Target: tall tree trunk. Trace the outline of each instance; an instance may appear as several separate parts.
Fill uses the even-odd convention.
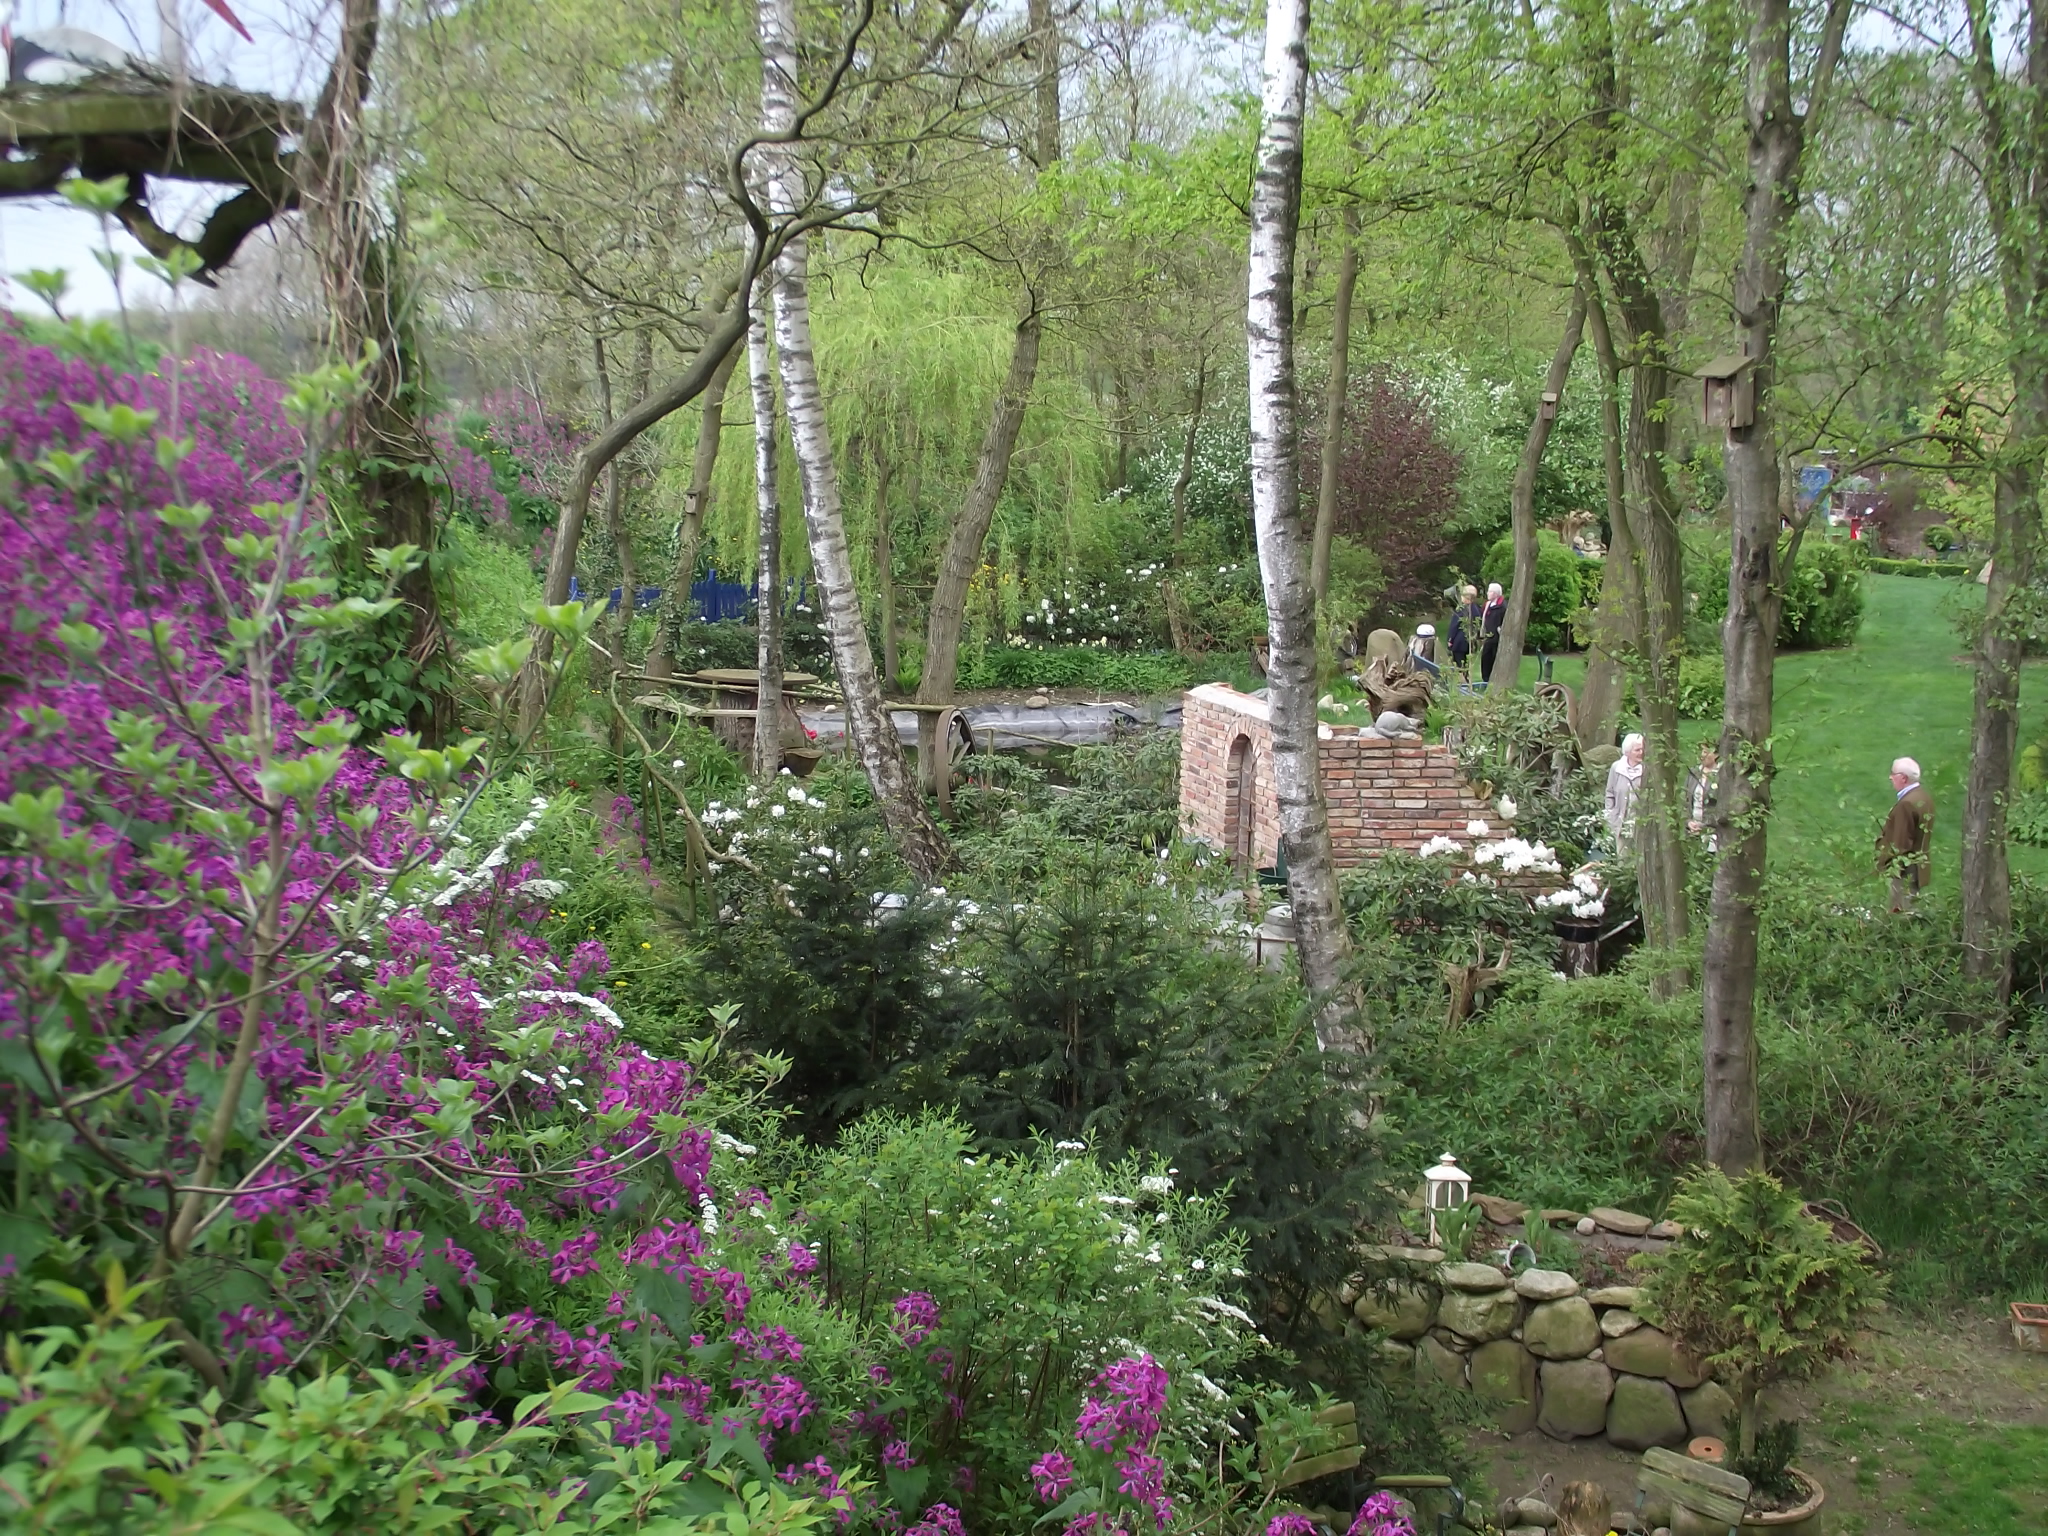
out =
[[[1715,833],[1717,852],[1704,961],[1703,1040],[1707,1158],[1734,1177],[1761,1166],[1764,1159],[1758,1102],[1755,1012],[1761,896],[1766,867],[1774,765],[1771,748],[1776,633],[1783,599],[1779,559],[1783,469],[1774,427],[1775,342],[1787,284],[1787,241],[1798,207],[1806,124],[1825,95],[1848,12],[1848,0],[1831,3],[1805,117],[1793,107],[1790,0],[1757,0],[1749,43],[1747,102],[1749,181],[1744,196],[1745,242],[1734,280],[1734,307],[1755,387],[1754,421],[1728,429],[1724,452],[1731,507],[1732,541],[1728,605],[1722,633],[1725,686]]]
[[[808,305],[808,241],[801,235],[786,242],[774,263],[774,333],[786,411],[800,475],[813,574],[843,700],[847,732],[868,778],[877,804],[909,867],[927,881],[952,864],[951,849],[916,791],[891,717],[883,701],[861,614],[845,530],[834,454],[812,344]],[[762,110],[764,134],[775,137],[793,132],[796,106],[795,0],[759,0],[757,18],[763,57]],[[788,217],[806,201],[792,157],[779,143],[763,146],[772,212]]]
[[[1343,456],[1349,380],[1348,358],[1358,265],[1357,245],[1359,220],[1355,207],[1346,207],[1343,213],[1343,241],[1335,289],[1329,371],[1326,383],[1324,432],[1320,451],[1319,484],[1311,562],[1311,583],[1319,612],[1328,598],[1331,554],[1337,510],[1339,474]]]
[[[1035,382],[1044,325],[1037,294],[1027,289],[1024,312],[1016,328],[1009,368],[994,405],[978,458],[975,477],[953,525],[941,558],[928,611],[925,654],[916,696],[919,703],[944,704],[953,701],[967,598],[1007,476]],[[1040,173],[1048,171],[1060,156],[1059,81],[1061,39],[1053,17],[1052,0],[1027,0],[1027,23],[1036,64],[1033,158]],[[936,711],[919,711],[919,782],[926,791],[935,790],[937,775],[946,770]]]
[[[606,672],[613,679],[626,668],[626,650],[633,610],[635,573],[632,565],[630,543],[624,521],[624,482],[621,464],[616,459],[608,466],[605,509],[607,537],[612,541],[619,578],[620,601],[606,626],[607,645]],[[607,353],[601,332],[592,333],[594,371],[598,388],[602,426],[610,426],[614,415],[614,395]],[[624,776],[625,722],[615,711],[610,719],[610,741],[613,754],[620,762],[621,793],[625,792]],[[600,594],[599,603],[608,601]]]
[[[1534,504],[1537,473],[1554,424],[1554,411],[1541,400],[1529,430],[1511,489],[1511,517],[1514,557],[1513,583],[1501,629],[1493,675],[1509,691],[1517,685],[1529,624],[1536,576],[1537,544]],[[1584,328],[1586,301],[1582,285],[1575,284],[1566,323],[1544,379],[1544,394],[1559,405]]]
[[[711,491],[723,428],[723,408],[726,391],[740,353],[736,347],[727,352],[705,387],[700,427],[693,454],[691,474],[676,532],[676,546],[669,579],[658,605],[654,648],[647,670],[652,677],[665,679],[674,676],[674,657],[680,642],[680,627],[684,622],[697,556],[710,503]]]
[[[781,766],[780,711],[783,688],[781,561],[781,532],[775,392],[765,311],[768,283],[758,285],[748,337],[748,356],[754,425],[757,526],[757,688],[752,770],[757,779],[773,778]]]
[[[2006,809],[2017,745],[2017,712],[2025,627],[2024,596],[2031,584],[2042,535],[2039,460],[2048,439],[2048,338],[2042,318],[2048,311],[2048,85],[2048,3],[2028,0],[2026,55],[2017,68],[1999,60],[1998,20],[1987,0],[1967,0],[1972,90],[1981,116],[1983,184],[2005,306],[2014,397],[2007,440],[1994,452],[1993,550],[1976,652],[1971,753],[1962,819],[1961,884],[1965,975],[1992,991],[1998,1005],[1995,1026],[2001,1028],[2011,986],[2012,928]]]
[[[378,0],[344,0],[335,59],[310,121],[304,163],[311,172],[303,193],[324,289],[332,354],[352,362],[372,352],[361,393],[347,410],[341,441],[351,451],[355,488],[369,519],[366,544],[383,548],[409,543],[431,558],[438,546],[437,495],[428,474],[436,457],[422,424],[427,405],[424,373],[415,338],[413,307],[395,267],[398,247],[375,207],[364,122],[379,34]],[[456,726],[448,639],[430,559],[399,580],[396,592],[408,621],[404,649],[416,694],[406,722],[429,745],[439,744]]]
[[[1191,483],[1198,442],[1198,435],[1206,403],[1207,354],[1198,361],[1198,372],[1178,469],[1171,493],[1171,538],[1173,559],[1176,566],[1184,537],[1187,494]]]
[[[1267,673],[1273,773],[1299,960],[1304,983],[1318,1004],[1319,1036],[1326,1045],[1358,1050],[1368,1046],[1349,968],[1353,952],[1341,905],[1319,766],[1319,722],[1316,701],[1316,603],[1310,579],[1311,532],[1302,518],[1293,280],[1301,194],[1303,117],[1307,74],[1308,0],[1267,0],[1262,124],[1252,192],[1247,324],[1251,480],[1255,533],[1267,609],[1270,652]]]
[[[1035,296],[1028,296],[1026,312],[1017,325],[1009,367],[978,454],[976,474],[952,526],[941,558],[927,614],[925,655],[915,699],[922,704],[947,704],[953,700],[958,672],[958,654],[971,582],[981,563],[984,544],[1006,481],[1033,387],[1040,351],[1042,320]],[[941,767],[936,711],[919,711],[919,782],[929,792]]]
[[[899,620],[894,565],[893,515],[889,501],[893,474],[893,456],[886,440],[879,447],[872,447],[874,474],[874,499],[879,619],[883,645],[883,684],[885,693],[893,693],[900,687],[901,665]]]
[[[1626,516],[1621,424],[1619,363],[1590,255],[1575,246],[1574,255],[1601,378],[1601,435],[1608,539],[1600,597],[1594,611],[1585,678],[1577,705],[1577,733],[1581,750],[1613,745],[1622,702],[1623,664],[1634,630],[1624,573],[1633,568],[1634,544]]]

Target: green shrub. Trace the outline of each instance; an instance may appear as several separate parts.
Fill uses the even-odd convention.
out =
[[[1719,656],[1688,655],[1681,659],[1678,692],[1678,711],[1681,718],[1697,720],[1719,720],[1723,713],[1725,690],[1725,665]]]
[[[1777,639],[1781,649],[1835,648],[1852,644],[1861,626],[1864,604],[1862,578],[1866,565],[1860,550],[1850,543],[1808,539],[1802,545],[1796,562],[1787,574]],[[1686,582],[1695,603],[1688,629],[1696,643],[1703,643],[1709,631],[1716,632],[1726,611],[1730,553],[1725,533],[1705,540],[1689,541]]]
[[[1974,574],[1975,567],[1968,563],[1879,557],[1870,557],[1864,562],[1866,570],[1872,573],[1914,577],[1936,576],[1966,578]]]
[[[1927,528],[1923,535],[1923,543],[1938,556],[1957,547],[1959,540],[1954,530],[1946,524],[1937,522]]]
[[[1569,549],[1547,530],[1538,530],[1537,561],[1527,645],[1543,652],[1566,649],[1572,642],[1572,619],[1586,599],[1587,568],[1593,564]],[[1512,586],[1514,567],[1513,536],[1505,534],[1490,547],[1481,566],[1481,585],[1498,581],[1505,589]]]
[[[1010,645],[994,646],[962,656],[958,684],[962,690],[1044,688],[1092,688],[1136,694],[1168,694],[1187,689],[1195,678],[1195,666],[1186,658],[1170,652],[1120,652],[1097,647]]]
[[[1829,1226],[1803,1213],[1801,1197],[1760,1169],[1733,1180],[1718,1167],[1706,1167],[1686,1175],[1672,1198],[1668,1217],[1683,1229],[1669,1249],[1633,1260],[1648,1275],[1637,1310],[1712,1371],[1737,1401],[1742,1456],[1758,1452],[1758,1395],[1776,1384],[1810,1378],[1825,1365],[1847,1357],[1868,1314],[1884,1293],[1883,1280],[1871,1269],[1860,1244],[1838,1240]],[[1764,1470],[1782,1475],[1783,1465]]]

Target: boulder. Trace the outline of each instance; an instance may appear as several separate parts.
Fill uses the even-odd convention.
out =
[[[1444,1346],[1434,1337],[1425,1335],[1416,1344],[1416,1365],[1418,1380],[1427,1381],[1433,1377],[1451,1386],[1462,1388],[1466,1385],[1466,1356]]]
[[[1381,1338],[1374,1347],[1374,1356],[1389,1375],[1407,1374],[1412,1378],[1416,1368],[1416,1352],[1414,1346],[1388,1338]]]
[[[1025,702],[1025,707],[1033,709],[1043,709],[1048,708],[1051,702],[1049,696],[1041,692],[1032,694]]]
[[[1545,1208],[1539,1212],[1540,1219],[1549,1225],[1574,1225],[1583,1218],[1583,1213],[1573,1210],[1558,1208]]]
[[[1666,1382],[1622,1374],[1615,1379],[1605,1430],[1610,1443],[1625,1450],[1640,1451],[1656,1446],[1671,1447],[1683,1446],[1688,1437],[1687,1422],[1677,1394]]]
[[[1537,1419],[1538,1361],[1525,1349],[1510,1340],[1497,1340],[1480,1345],[1472,1354],[1469,1366],[1470,1388],[1487,1406],[1494,1421],[1505,1433],[1518,1434],[1534,1427]]]
[[[1641,1288],[1633,1286],[1608,1286],[1597,1288],[1587,1293],[1587,1298],[1595,1307],[1616,1307],[1632,1309],[1636,1307],[1641,1297]]]
[[[1480,1206],[1488,1221],[1500,1226],[1520,1226],[1530,1209],[1526,1204],[1501,1197],[1474,1193],[1468,1198]]]
[[[1606,1362],[1614,1369],[1635,1375],[1663,1380],[1668,1377],[1674,1362],[1673,1344],[1669,1336],[1657,1328],[1645,1325],[1608,1340],[1604,1347]]]
[[[1575,1226],[1575,1231],[1581,1236],[1592,1236],[1600,1229],[1598,1223],[1593,1216],[1587,1215],[1578,1219]]]
[[[1487,1293],[1451,1291],[1445,1293],[1436,1311],[1436,1320],[1440,1326],[1475,1344],[1505,1338],[1516,1323],[1519,1303],[1514,1291],[1503,1289]]]
[[[1442,1263],[1446,1255],[1441,1249],[1382,1245],[1368,1245],[1358,1251],[1364,1260],[1404,1265],[1434,1266]]]
[[[1582,1297],[1569,1297],[1558,1301],[1542,1303],[1532,1308],[1523,1324],[1523,1343],[1531,1352],[1550,1360],[1581,1359],[1599,1344],[1601,1335],[1593,1309]]]
[[[1600,1326],[1603,1336],[1608,1339],[1617,1339],[1644,1326],[1641,1319],[1634,1312],[1621,1308],[1610,1308],[1600,1314]]]
[[[1727,1434],[1729,1418],[1736,1413],[1736,1405],[1732,1395],[1718,1384],[1710,1381],[1679,1393],[1680,1402],[1691,1435],[1721,1438]]]
[[[1668,1220],[1658,1222],[1649,1229],[1648,1236],[1665,1241],[1675,1240],[1682,1235],[1683,1229],[1678,1223]]]
[[[1505,1536],[1547,1536],[1546,1528],[1530,1524],[1510,1526],[1506,1529]]]
[[[1524,1497],[1513,1501],[1514,1507],[1515,1523],[1521,1526],[1549,1529],[1557,1525],[1557,1514],[1550,1504],[1538,1498]]]
[[[1565,1271],[1530,1269],[1515,1277],[1514,1288],[1519,1295],[1532,1301],[1545,1302],[1560,1300],[1580,1294],[1580,1285],[1576,1278]]]
[[[1433,1289],[1411,1284],[1397,1284],[1386,1290],[1368,1288],[1358,1296],[1352,1307],[1353,1315],[1366,1326],[1384,1331],[1396,1340],[1412,1340],[1426,1332],[1436,1316],[1437,1296]]]
[[[1540,1405],[1537,1427],[1554,1439],[1568,1439],[1602,1434],[1606,1425],[1607,1407],[1614,1386],[1613,1375],[1604,1364],[1582,1360],[1546,1361],[1539,1368]]]
[[[1639,1237],[1647,1235],[1655,1223],[1652,1218],[1614,1208],[1595,1207],[1588,1213],[1598,1226],[1626,1236]]]
[[[1478,1293],[1502,1290],[1510,1284],[1506,1274],[1495,1266],[1479,1263],[1462,1262],[1442,1265],[1438,1277],[1446,1287],[1458,1291]]]
[[[1711,1374],[1708,1369],[1683,1349],[1674,1344],[1672,1361],[1665,1378],[1676,1388],[1681,1391],[1696,1387],[1710,1379]]]

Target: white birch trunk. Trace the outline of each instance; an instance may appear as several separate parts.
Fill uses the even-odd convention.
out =
[[[862,763],[879,807],[909,866],[920,877],[929,879],[951,863],[950,848],[916,792],[892,721],[885,708],[859,608],[826,412],[815,362],[808,314],[808,241],[800,237],[786,243],[774,266],[774,333],[791,441],[798,463],[812,567],[842,695],[849,738]],[[763,59],[762,114],[765,135],[791,133],[797,111],[794,0],[759,0],[757,18]],[[791,154],[772,143],[763,149],[772,214],[788,217],[806,201]]]
[[[765,309],[770,300],[770,282],[765,276],[756,287],[748,332],[748,360],[754,421],[757,522],[757,689],[752,771],[758,779],[774,778],[781,765],[780,710],[784,674],[781,611],[781,538],[775,391]]]
[[[1270,651],[1267,678],[1280,831],[1303,980],[1318,1003],[1319,1037],[1325,1045],[1358,1050],[1368,1047],[1349,973],[1352,952],[1341,906],[1319,770],[1319,725],[1316,704],[1316,613],[1310,566],[1310,532],[1302,517],[1293,321],[1293,274],[1301,195],[1303,121],[1307,73],[1308,0],[1268,0],[1262,123],[1252,196],[1247,324],[1252,497],[1258,553],[1268,613]]]

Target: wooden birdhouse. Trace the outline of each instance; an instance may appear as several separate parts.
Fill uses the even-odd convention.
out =
[[[1554,420],[1558,414],[1559,406],[1559,394],[1554,391],[1544,391],[1541,396],[1539,410],[1540,417],[1545,420]]]
[[[1712,360],[1701,369],[1699,375],[1703,382],[1703,420],[1706,425],[1733,429],[1751,426],[1755,419],[1755,379],[1751,358],[1741,355],[1728,355]]]

